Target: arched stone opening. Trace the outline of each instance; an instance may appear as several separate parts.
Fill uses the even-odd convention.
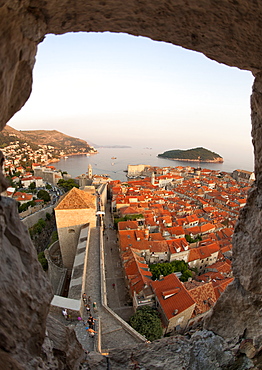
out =
[[[260,273],[262,262],[261,244],[262,236],[261,222],[262,156],[261,132],[262,110],[262,85],[261,32],[260,27],[261,5],[254,1],[241,0],[237,1],[223,0],[218,3],[212,0],[191,1],[177,0],[161,3],[156,1],[138,0],[127,2],[116,0],[105,1],[67,0],[56,1],[34,0],[0,0],[1,33],[0,38],[0,59],[1,63],[0,78],[0,125],[2,129],[6,123],[24,104],[30,95],[32,82],[32,71],[38,44],[47,33],[63,34],[67,32],[90,31],[102,32],[106,31],[121,32],[148,37],[155,40],[164,41],[203,53],[210,58],[225,64],[252,71],[256,77],[251,102],[252,116],[252,133],[254,148],[256,181],[249,195],[247,205],[241,213],[234,237],[234,258],[233,269],[235,281],[218,302],[211,317],[206,320],[206,326],[221,335],[228,337],[236,336],[253,339],[256,348],[260,348],[262,343],[261,333],[262,323],[259,319],[262,306],[262,278]]]

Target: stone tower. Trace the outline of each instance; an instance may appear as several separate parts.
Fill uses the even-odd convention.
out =
[[[57,226],[58,235],[63,264],[68,270],[71,270],[73,265],[76,249],[81,227],[85,224],[89,224],[91,228],[96,226],[96,202],[95,187],[87,187],[86,191],[81,190],[73,187],[60,202],[55,209],[55,215]]]
[[[92,173],[92,166],[90,163],[88,166],[88,179],[92,179],[93,174]]]
[[[155,174],[156,173],[152,172],[151,179],[151,184],[154,185],[155,185]]]

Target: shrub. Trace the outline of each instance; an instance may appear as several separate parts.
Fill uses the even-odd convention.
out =
[[[47,271],[48,267],[48,263],[47,259],[46,259],[43,251],[39,253],[38,256],[38,260],[41,264],[43,268],[44,271]]]
[[[154,309],[148,306],[143,306],[145,307],[138,308],[136,312],[130,319],[130,325],[137,331],[142,335],[143,335],[150,341],[156,340],[161,338],[163,333],[161,322],[158,312]]]
[[[39,190],[37,194],[38,199],[41,199],[45,201],[43,202],[46,202],[50,201],[51,198],[50,197],[49,193],[47,191],[43,190]]]
[[[51,217],[51,214],[47,212],[46,215],[46,220],[49,221],[50,221]]]
[[[184,282],[188,280],[189,277],[192,277],[193,273],[189,270],[188,265],[185,261],[181,260],[176,260],[169,263],[167,262],[152,264],[149,265],[149,268],[152,274],[152,279],[154,280],[159,279],[160,275],[166,276],[172,273],[177,272],[181,272],[182,274],[180,278],[179,279]]]
[[[40,218],[37,223],[37,224],[43,228],[45,227],[46,223],[42,218]]]

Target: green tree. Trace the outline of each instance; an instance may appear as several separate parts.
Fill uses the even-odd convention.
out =
[[[51,240],[49,245],[48,246],[48,247],[54,243],[54,242],[58,240],[58,234],[57,230],[54,230],[51,235]]]
[[[143,218],[144,218],[143,214],[134,214],[130,215],[127,215],[123,217],[117,218],[114,219],[114,225],[117,230],[117,226],[119,222],[124,221],[133,220],[137,220]]]
[[[18,212],[20,213],[26,211],[28,208],[28,203],[24,203],[18,207]]]
[[[138,308],[136,312],[130,319],[130,325],[137,331],[142,335],[143,335],[148,339],[146,340],[152,341],[161,338],[163,333],[161,322],[158,312],[154,309],[148,306],[143,306],[145,307]]]
[[[187,280],[193,276],[192,270],[191,272],[188,268],[187,270],[186,270],[183,272],[181,277],[180,278],[181,281],[184,282],[189,281]]]
[[[186,234],[185,237],[188,243],[194,243],[198,241],[201,241],[202,239],[203,238],[199,235],[194,238],[189,235]]]
[[[42,232],[42,228],[41,225],[39,225],[38,223],[34,225],[32,229],[32,235],[39,234]]]
[[[63,180],[65,179],[60,179],[58,182],[58,187],[63,188],[65,192],[67,192],[73,188],[74,187],[80,188],[79,187],[79,186],[73,179]]]
[[[43,228],[46,226],[46,222],[41,218],[40,218],[37,223],[39,225]]]
[[[46,184],[46,187],[45,185],[46,189],[51,190],[52,188],[53,187],[49,184]]]
[[[48,263],[47,259],[46,259],[43,251],[39,253],[38,256],[38,260],[41,264],[43,268],[44,271],[47,271],[48,267]]]
[[[48,222],[51,218],[51,214],[47,212],[46,215],[46,219]]]
[[[30,201],[25,203],[24,202],[21,206],[20,201],[18,207],[18,212],[20,213],[26,211],[31,205],[32,207],[35,206],[36,203],[34,201]]]
[[[36,184],[37,183],[33,182],[29,185],[29,189],[33,190],[36,189]]]
[[[166,276],[172,273],[177,272],[181,272],[182,274],[180,278],[181,281],[187,281],[189,277],[193,277],[193,273],[189,270],[188,265],[185,261],[175,260],[170,263],[166,262],[154,264],[149,264],[149,268],[152,274],[152,279],[154,280],[159,279],[160,275]]]
[[[50,201],[50,197],[49,193],[45,190],[39,190],[37,194],[38,199],[40,199],[44,200],[45,203],[49,201]]]

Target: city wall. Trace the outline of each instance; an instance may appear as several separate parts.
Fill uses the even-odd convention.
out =
[[[50,281],[52,285],[53,291],[55,295],[61,295],[63,291],[64,287],[65,280],[67,275],[67,269],[62,267],[60,267],[54,262],[53,262],[59,252],[60,255],[60,252],[59,241],[55,241],[49,248],[44,251],[46,259],[47,259],[48,263],[48,276]]]
[[[83,292],[85,292],[86,288],[86,275],[88,259],[89,240],[90,232],[89,223],[81,227],[79,238],[76,250],[76,253],[72,270],[72,274],[68,293],[68,297],[63,297],[59,296],[59,288],[51,303],[53,313],[54,312],[61,312],[62,308],[66,308],[70,311],[71,316],[75,318],[79,316],[83,317],[84,307],[82,297]],[[58,269],[52,269],[52,274],[51,278],[55,281],[51,281],[53,288],[56,284],[57,288],[62,285],[63,274],[65,269]],[[55,242],[51,247],[55,250],[59,246],[59,242]]]
[[[45,220],[46,216],[46,213],[48,213],[52,214],[54,207],[54,205],[51,205],[45,208],[42,208],[36,212],[32,214],[30,214],[21,220],[22,222],[28,229],[35,225],[38,221],[41,218]],[[21,213],[20,216],[21,218]],[[23,213],[24,215],[24,212]]]

